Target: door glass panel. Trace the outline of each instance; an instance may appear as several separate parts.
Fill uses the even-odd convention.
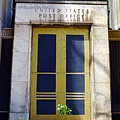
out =
[[[85,112],[84,107],[85,109],[84,104],[84,100],[67,100],[66,102],[68,106],[72,109],[72,114],[75,115],[81,114],[85,114],[84,110]]]
[[[66,71],[69,72],[84,72],[84,36],[82,35],[66,35]]]
[[[46,34],[39,34],[38,37],[38,72],[55,72],[56,68],[56,35]]]
[[[54,100],[37,100],[37,114],[43,114],[41,115],[46,114],[46,115],[49,114],[56,114],[56,101]]]
[[[84,92],[84,75],[78,74],[67,74],[66,77],[66,92]]]
[[[85,93],[85,80],[84,67],[85,63],[84,56],[84,35],[73,35],[67,34],[66,37],[66,103],[72,110],[72,114],[75,115],[83,115],[85,114],[84,109],[85,111],[85,105],[84,101],[85,97],[84,91]]]
[[[53,74],[38,74],[37,77],[37,92],[55,92],[56,84],[55,75]]]

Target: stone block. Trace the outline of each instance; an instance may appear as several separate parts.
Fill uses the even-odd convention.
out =
[[[104,27],[101,26],[99,27],[93,27],[92,30],[92,34],[91,32],[92,37],[93,47],[93,53],[109,53],[109,42],[108,38],[109,40],[108,35],[108,28],[103,26]]]
[[[30,67],[30,62],[31,54],[29,53],[13,53],[13,57],[12,72],[12,81],[30,81],[30,77],[29,79],[30,73],[30,69],[29,65]]]
[[[100,82],[98,83],[105,82],[109,82],[110,84],[110,74],[109,59],[109,54],[105,54],[101,53],[102,54],[94,54],[94,77],[95,75],[94,80],[96,82]]]
[[[29,82],[12,82],[11,95],[11,100],[10,109],[11,113],[29,113],[29,111],[30,105],[29,107],[30,103],[29,105],[30,102],[29,97],[29,88],[30,90],[29,86],[30,88]]]
[[[16,113],[18,114],[14,113],[10,113],[10,118],[8,119],[13,120],[29,120],[29,113]]]
[[[111,106],[110,91],[110,83],[95,83],[95,92],[94,90],[95,94],[94,92],[95,102],[94,100],[95,104],[95,111],[99,113],[105,113],[110,114],[111,110]]]
[[[15,25],[14,38],[13,52],[31,52],[31,41],[32,37],[31,39],[32,32],[31,30],[32,30],[30,25]]]

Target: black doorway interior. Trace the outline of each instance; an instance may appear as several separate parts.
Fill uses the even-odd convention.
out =
[[[13,40],[11,39],[3,39],[2,42],[1,58],[0,71],[0,120],[8,120],[9,116],[9,108],[10,98],[10,94],[11,78],[11,70],[12,56],[12,52]]]
[[[110,58],[111,74],[111,91],[112,107],[112,120],[120,120],[120,41],[110,41]]]

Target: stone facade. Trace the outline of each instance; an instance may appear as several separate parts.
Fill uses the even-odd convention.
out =
[[[91,96],[91,120],[111,120],[111,109],[110,88],[110,77],[109,56],[109,51],[108,30],[108,23],[107,8],[107,4],[102,5],[80,5],[80,4],[76,6],[80,8],[81,9],[89,9],[89,18],[87,21],[81,21],[81,25],[85,26],[84,25],[85,22],[88,23],[94,23],[91,25],[90,32],[90,86],[91,92],[90,90]],[[32,28],[33,24],[39,24],[41,23],[38,17],[38,13],[34,11],[34,8],[27,9],[23,7],[24,8],[19,8],[19,6],[23,5],[27,5],[26,3],[20,4],[22,3],[17,3],[15,19],[15,26],[14,39],[13,54],[12,75],[11,92],[10,113],[10,120],[29,120],[30,104],[30,93],[31,79],[30,75],[31,71],[31,48],[32,32]],[[46,21],[42,21],[42,25],[46,23]],[[69,22],[69,24],[73,25],[74,21],[71,22],[73,23]],[[79,22],[76,22],[76,26],[78,24],[79,26]],[[34,4],[30,3],[31,6],[34,6]],[[60,24],[64,24],[65,21],[64,21]],[[73,8],[76,5],[72,5]],[[54,25],[53,21],[51,24]],[[55,22],[57,23],[57,18]]]

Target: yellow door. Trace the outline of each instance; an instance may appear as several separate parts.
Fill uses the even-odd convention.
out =
[[[34,28],[33,30],[32,53],[32,69],[31,96],[31,120],[90,120],[90,90],[89,85],[90,87],[89,80],[89,30],[87,29],[75,28]],[[56,112],[57,105],[60,104],[65,104],[70,108],[72,109],[72,114],[70,115],[65,115],[61,116],[57,110]]]

